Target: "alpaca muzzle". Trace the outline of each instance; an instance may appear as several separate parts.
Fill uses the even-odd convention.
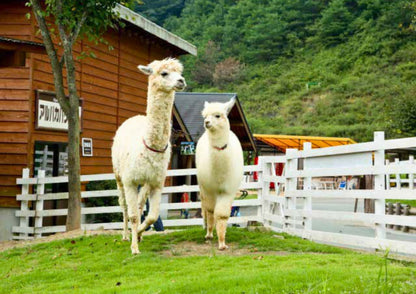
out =
[[[185,89],[187,85],[186,84],[186,83],[184,79],[179,79],[176,84],[175,86],[176,90],[181,91]]]

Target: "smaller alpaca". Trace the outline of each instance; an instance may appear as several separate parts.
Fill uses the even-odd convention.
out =
[[[219,250],[224,250],[229,247],[225,244],[225,238],[227,223],[230,215],[232,203],[241,183],[243,176],[243,155],[241,145],[237,137],[230,129],[230,124],[227,117],[236,101],[233,97],[228,103],[211,103],[205,102],[203,113],[205,132],[198,141],[196,149],[196,158],[197,178],[200,189],[200,193],[202,213],[207,230],[205,239],[209,240],[213,238],[213,230],[215,223],[219,244]]]
[[[127,120],[117,129],[112,148],[112,156],[113,168],[119,192],[119,202],[123,212],[123,240],[128,240],[128,220],[130,220],[132,229],[132,239],[131,248],[132,254],[139,254],[138,241],[141,237],[142,232],[158,219],[161,195],[171,154],[170,136],[171,130],[171,117],[175,90],[183,90],[187,85],[182,75],[183,67],[181,63],[175,59],[168,58],[160,61],[154,61],[147,66],[139,66],[140,71],[149,76],[146,116],[138,115]],[[149,212],[142,225],[140,220],[146,200],[149,196],[150,207]],[[142,186],[140,192],[137,191],[138,185]]]

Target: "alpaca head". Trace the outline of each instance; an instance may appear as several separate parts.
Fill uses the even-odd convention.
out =
[[[223,103],[214,102],[212,103],[205,102],[203,112],[202,110],[202,115],[204,118],[204,127],[209,133],[213,133],[224,130],[229,130],[230,126],[229,121],[227,117],[232,108],[236,101],[233,97],[229,102]]]
[[[139,65],[138,67],[144,74],[149,75],[149,88],[154,91],[161,91],[165,92],[180,91],[185,90],[186,84],[184,77],[182,76],[183,66],[177,59],[167,58],[163,60],[156,60],[152,62],[147,66]]]

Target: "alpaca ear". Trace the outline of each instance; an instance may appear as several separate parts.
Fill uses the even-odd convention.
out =
[[[234,97],[230,99],[230,101],[225,103],[225,108],[227,115],[228,115],[235,104],[236,102],[236,98]]]
[[[151,67],[147,66],[139,65],[138,68],[141,72],[147,75],[151,75],[153,73],[153,69]]]
[[[209,104],[209,102],[205,101],[204,106],[205,109]]]

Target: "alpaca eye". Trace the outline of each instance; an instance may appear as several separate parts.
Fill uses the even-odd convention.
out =
[[[222,116],[218,115],[215,115],[216,118],[220,118]]]
[[[162,72],[161,75],[163,77],[165,77],[169,74],[166,72]]]

